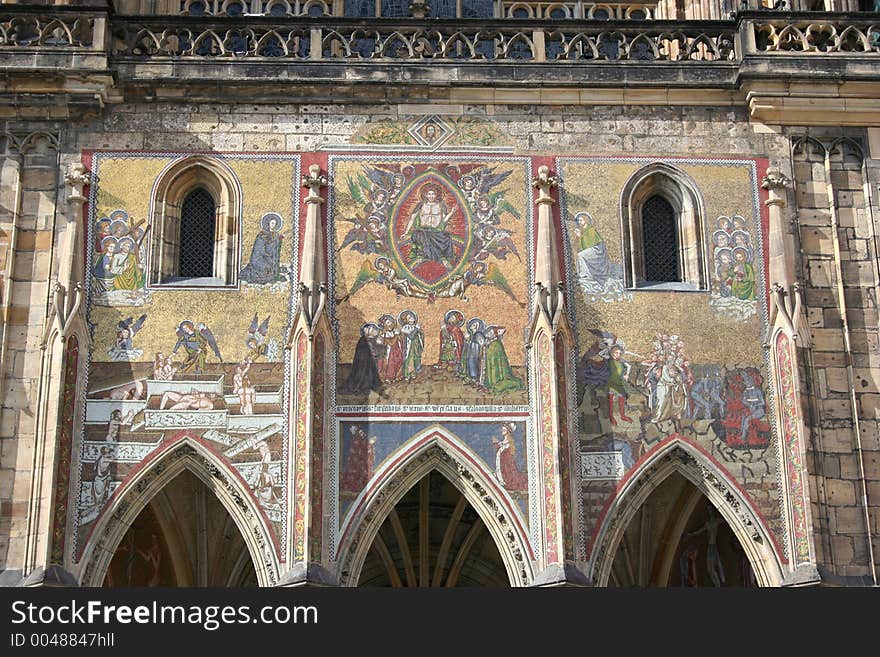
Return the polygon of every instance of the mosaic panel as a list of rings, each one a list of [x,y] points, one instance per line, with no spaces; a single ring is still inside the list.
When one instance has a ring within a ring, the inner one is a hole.
[[[339,352],[335,401],[343,405],[524,404],[527,396],[523,337],[527,320],[529,266],[530,196],[524,159],[469,160],[338,157],[330,159],[331,185],[330,224]]]
[[[766,315],[763,225],[758,203],[757,162],[749,160],[663,160],[695,183],[703,204],[700,231],[705,237],[703,252],[707,273],[708,289],[693,291],[653,290],[626,287],[624,271],[628,258],[620,221],[620,195],[630,177],[655,160],[611,157],[559,159],[558,168],[563,180],[561,200],[571,316],[577,333],[576,396],[574,402],[580,449],[580,475],[585,537],[590,535],[617,483],[663,440],[679,437],[700,446],[740,483],[778,538],[783,534],[782,512],[774,496],[778,467],[773,441],[767,357],[761,346]]]
[[[216,156],[230,169],[243,199],[238,235],[238,287],[149,287],[148,278],[151,239],[156,227],[151,225],[151,192],[165,169],[185,154],[96,153],[93,159],[87,247],[89,254],[89,315],[94,341],[87,382],[84,426],[80,452],[76,526],[77,555],[114,492],[162,442],[178,439],[185,428],[241,474],[279,543],[285,539],[286,486],[282,464],[286,453],[285,344],[292,309],[298,235],[299,157],[291,155]]]
[[[338,420],[342,466],[340,471],[339,494],[341,515],[345,517],[352,505],[364,492],[373,476],[400,455],[402,446],[431,427],[442,431],[464,444],[481,463],[482,468],[509,496],[521,515],[524,523],[528,515],[528,466],[526,452],[527,422],[521,417],[445,422],[441,425],[425,421],[415,422],[383,420],[365,417]]]

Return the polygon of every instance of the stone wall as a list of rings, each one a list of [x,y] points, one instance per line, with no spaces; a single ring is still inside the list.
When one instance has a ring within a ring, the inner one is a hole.
[[[790,152],[797,135],[749,121],[745,110],[738,107],[552,104],[532,105],[511,96],[510,104],[321,104],[242,104],[167,102],[108,105],[101,115],[66,124],[59,153],[37,143],[23,155],[21,212],[16,229],[14,261],[11,257],[13,199],[8,181],[15,174],[18,152],[9,151],[4,160],[0,236],[0,261],[12,275],[11,297],[2,292],[6,354],[2,395],[0,492],[0,565],[14,571],[24,567],[24,535],[31,499],[35,413],[38,407],[39,345],[49,307],[49,275],[59,267],[49,262],[60,246],[63,229],[55,219],[60,163],[81,159],[83,151],[176,152],[275,154],[323,151],[425,156],[449,150],[457,156],[537,156],[630,155],[660,157],[767,159],[796,181],[787,214],[797,221],[803,257],[806,308],[814,347],[811,353],[801,351],[803,376],[816,396],[804,399],[812,443],[808,463],[818,562],[837,575],[865,576],[869,573],[863,493],[866,489],[875,537],[880,529],[880,446],[878,442],[878,350],[876,225],[878,160],[831,162],[831,183],[839,228],[835,247],[823,160],[802,162]],[[779,495],[758,485],[759,507],[771,507]],[[437,116],[439,133],[419,132],[419,121]],[[828,144],[842,133],[817,133],[819,142]],[[862,453],[858,454],[854,425],[859,424]],[[867,150],[863,130],[851,134]],[[108,198],[99,212],[117,210]],[[760,351],[761,335],[754,331],[755,351]],[[162,319],[176,324],[184,316]],[[10,126],[20,134],[27,126]]]
[[[873,523],[874,559],[877,564],[878,480],[880,476],[880,442],[878,438],[877,409],[880,356],[877,302],[878,278],[876,205],[877,171],[862,132],[811,131],[794,135],[794,177],[797,205],[793,218],[798,224],[808,318],[813,348],[805,354],[805,375],[813,394],[807,402],[811,420],[810,487],[817,532],[816,545],[820,563],[839,576],[871,576],[867,523]]]

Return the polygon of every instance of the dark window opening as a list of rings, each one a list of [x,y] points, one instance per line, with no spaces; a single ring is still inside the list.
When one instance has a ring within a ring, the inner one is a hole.
[[[682,282],[679,262],[678,232],[675,209],[662,197],[654,195],[646,201],[642,209],[645,276],[645,282]]]
[[[185,278],[197,278],[212,277],[214,273],[214,259],[216,216],[216,207],[213,197],[205,189],[196,189],[187,196],[182,207],[180,227],[179,254],[179,263],[178,276]]]

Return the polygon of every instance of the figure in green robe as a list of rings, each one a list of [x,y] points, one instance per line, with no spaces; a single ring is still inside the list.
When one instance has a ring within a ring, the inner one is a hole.
[[[523,381],[514,375],[510,366],[508,358],[501,339],[505,332],[504,328],[492,325],[486,328],[485,333],[486,344],[485,351],[485,370],[483,378],[483,386],[494,394],[499,394],[511,391],[518,391],[524,388]]]
[[[733,252],[735,263],[733,266],[734,275],[731,290],[733,296],[738,299],[751,301],[756,299],[756,280],[754,267],[748,261],[748,251],[744,248],[735,248]]]
[[[413,380],[420,372],[422,368],[422,358],[424,350],[424,338],[422,329],[418,325],[418,317],[413,311],[405,310],[399,314],[400,331],[403,341],[403,348],[404,356],[401,375],[405,381]]]
[[[118,241],[119,252],[114,257],[113,264],[115,276],[113,284],[115,289],[124,290],[138,290],[142,288],[144,284],[144,276],[140,269],[135,249],[135,242],[130,238],[124,238]]]

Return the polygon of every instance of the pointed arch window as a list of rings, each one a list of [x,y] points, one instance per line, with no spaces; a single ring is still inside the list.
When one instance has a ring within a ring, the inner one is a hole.
[[[645,283],[681,282],[679,262],[678,231],[675,209],[663,196],[655,195],[647,199],[641,210],[642,218],[644,271]]]
[[[708,278],[705,254],[702,199],[692,179],[676,167],[663,163],[655,163],[636,172],[626,183],[621,195],[622,232],[624,237],[625,269],[624,273],[627,287],[633,289],[707,290]]]
[[[151,209],[150,286],[237,287],[239,266],[239,246],[242,203],[240,184],[232,171],[220,160],[205,156],[192,156],[177,161],[163,172],[154,188]]]
[[[212,277],[214,272],[214,246],[216,227],[216,204],[210,193],[201,187],[188,194],[182,205],[180,226],[178,274],[182,278],[205,278]]]

